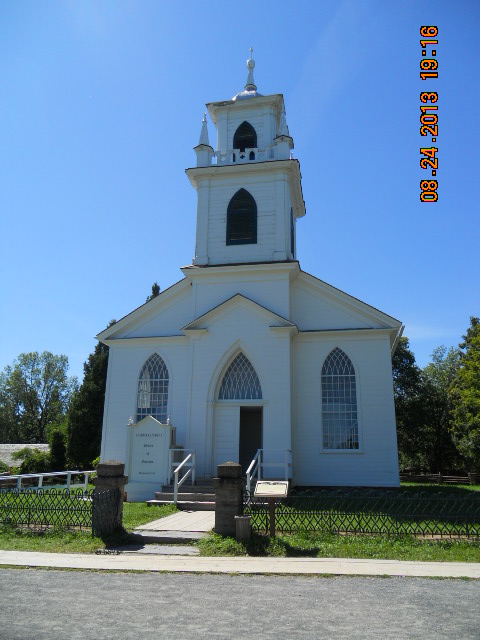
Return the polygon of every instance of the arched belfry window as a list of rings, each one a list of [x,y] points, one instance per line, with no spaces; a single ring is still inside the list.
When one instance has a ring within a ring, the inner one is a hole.
[[[249,192],[242,188],[236,192],[230,201],[227,210],[226,241],[226,245],[251,244],[257,244],[257,206],[255,201]]]
[[[255,130],[251,124],[246,121],[244,121],[237,129],[234,135],[233,144],[233,149],[238,149],[243,152],[248,148],[257,148],[257,135]]]
[[[323,364],[321,376],[322,396],[323,449],[341,449],[352,450],[359,449],[358,421],[355,371],[352,362],[340,348],[336,347],[328,356]]]
[[[239,353],[230,364],[222,380],[219,391],[218,400],[253,400],[262,399],[262,392],[260,382],[257,373],[248,359],[243,353]]]
[[[148,415],[152,416],[162,423],[167,423],[167,417],[168,393],[169,377],[168,370],[162,358],[158,354],[154,354],[147,359],[140,372],[138,383],[137,410],[136,421],[139,421]]]

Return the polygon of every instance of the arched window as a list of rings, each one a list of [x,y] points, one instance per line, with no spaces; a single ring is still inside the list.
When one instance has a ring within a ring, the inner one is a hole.
[[[322,395],[322,409],[323,449],[345,449],[350,450],[359,448],[358,425],[355,370],[348,356],[337,346],[328,356],[323,364],[321,377]]]
[[[227,209],[226,242],[227,245],[251,244],[257,244],[257,207],[254,199],[249,192],[242,188],[231,199]]]
[[[237,129],[234,135],[233,144],[233,149],[238,149],[244,153],[246,148],[257,148],[257,137],[256,132],[252,125],[245,121],[237,128]]]
[[[262,392],[260,382],[256,372],[249,360],[243,353],[239,353],[230,364],[223,378],[218,395],[218,400],[231,400],[262,399]]]
[[[148,358],[141,370],[138,382],[137,409],[136,421],[139,421],[149,414],[162,423],[166,423],[167,419],[168,392],[169,378],[168,371],[164,361],[158,354],[154,354]]]

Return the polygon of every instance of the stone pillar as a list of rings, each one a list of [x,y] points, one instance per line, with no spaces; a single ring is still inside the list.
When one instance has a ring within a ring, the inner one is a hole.
[[[224,535],[235,536],[236,532],[235,516],[242,515],[243,490],[245,485],[245,479],[242,475],[242,469],[241,465],[233,462],[227,462],[217,466],[217,471],[218,477],[213,479],[215,490],[215,532]]]
[[[95,486],[93,501],[93,514],[92,525],[94,532],[98,535],[107,535],[122,527],[124,485],[128,482],[128,477],[124,475],[125,464],[117,461],[106,461],[97,465],[97,477],[92,480]],[[110,495],[99,495],[110,490],[117,490],[116,493],[112,491]]]

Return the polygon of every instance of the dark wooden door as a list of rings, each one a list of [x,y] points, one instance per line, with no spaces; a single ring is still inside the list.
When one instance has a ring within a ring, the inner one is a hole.
[[[258,449],[262,448],[262,425],[263,407],[240,407],[240,426],[239,449],[239,462],[242,466],[244,474],[254,457]]]

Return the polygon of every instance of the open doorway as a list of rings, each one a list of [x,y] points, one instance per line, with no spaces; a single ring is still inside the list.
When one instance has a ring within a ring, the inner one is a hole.
[[[243,474],[247,469],[254,457],[258,449],[262,448],[263,439],[262,435],[263,427],[262,429],[263,407],[240,407],[240,424],[239,447],[239,462],[242,466]]]

